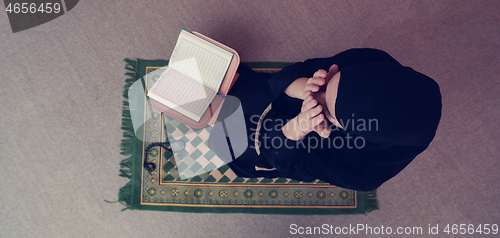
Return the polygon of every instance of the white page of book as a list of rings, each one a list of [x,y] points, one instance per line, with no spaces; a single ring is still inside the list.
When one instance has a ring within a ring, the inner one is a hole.
[[[169,66],[170,67],[201,83],[207,87],[217,92],[218,92],[224,78],[233,56],[233,53],[226,50],[185,30],[182,30],[174,50],[170,59]]]
[[[154,85],[149,91],[160,96],[173,103],[175,105],[166,105],[179,112],[184,113],[176,107],[181,107],[190,111],[200,117],[206,110],[216,95],[216,92],[189,78],[177,71],[171,68],[167,68]]]

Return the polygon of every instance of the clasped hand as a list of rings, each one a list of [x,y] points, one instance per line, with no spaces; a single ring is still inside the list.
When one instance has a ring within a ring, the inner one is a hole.
[[[297,117],[298,126],[303,133],[307,134],[313,131],[317,132],[320,136],[325,138],[329,136],[331,132],[323,112],[325,105],[321,105],[318,99],[324,102],[324,94],[329,81],[338,71],[338,66],[334,64],[330,68],[328,72],[322,69],[319,70],[314,73],[313,77],[309,78],[304,89],[303,95],[304,99],[301,109],[301,113]]]

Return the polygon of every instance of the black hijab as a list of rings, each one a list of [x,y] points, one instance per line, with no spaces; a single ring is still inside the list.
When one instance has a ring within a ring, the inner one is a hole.
[[[427,146],[434,137],[441,115],[441,97],[439,87],[435,81],[411,68],[391,63],[369,63],[353,64],[342,69],[341,74],[335,108],[337,118],[343,125],[344,129],[340,129],[340,133],[349,133],[353,136],[362,136],[366,142],[364,149],[377,150],[388,148],[394,145],[409,146]]]
[[[339,85],[335,108],[337,118],[344,128],[336,128],[327,139],[338,138],[351,138],[351,146],[343,146],[339,148],[326,148],[310,151],[315,159],[302,164],[306,169],[307,173],[314,174],[317,178],[342,187],[365,191],[373,190],[400,172],[419,154],[427,148],[435,135],[441,115],[441,96],[438,84],[432,79],[410,68],[389,62],[371,62],[369,63],[355,63],[341,68]]]

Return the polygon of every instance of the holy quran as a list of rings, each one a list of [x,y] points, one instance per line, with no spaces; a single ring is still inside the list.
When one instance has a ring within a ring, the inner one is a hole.
[[[202,127],[213,122],[222,104],[224,98],[233,84],[237,77],[236,70],[239,64],[239,57],[236,51],[197,32],[192,32],[182,29],[172,54],[170,58],[168,66],[159,78],[148,92],[148,96],[152,101],[152,106],[168,115],[195,127]]]

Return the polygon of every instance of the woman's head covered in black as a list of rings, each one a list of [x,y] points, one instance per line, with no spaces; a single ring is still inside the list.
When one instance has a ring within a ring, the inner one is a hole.
[[[433,140],[441,115],[441,96],[438,84],[432,79],[410,68],[390,63],[362,63],[352,65],[342,68],[340,72],[335,75],[329,83],[325,96],[328,110],[342,126],[341,133],[349,133],[353,136],[362,136],[366,142],[365,149],[383,149],[393,145],[408,146],[426,146]],[[337,91],[332,93],[328,87],[338,87]],[[337,82],[332,82],[336,78]]]

